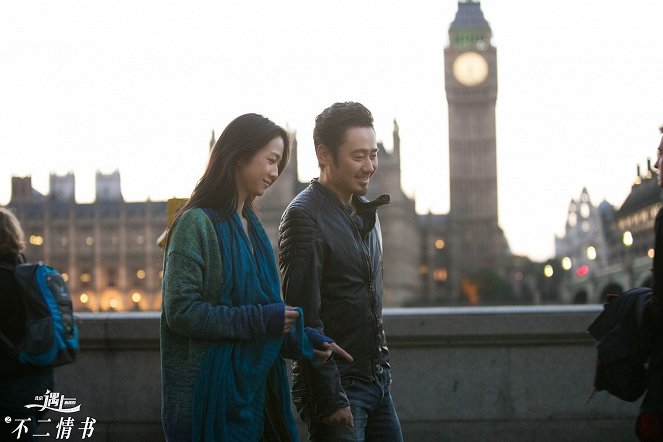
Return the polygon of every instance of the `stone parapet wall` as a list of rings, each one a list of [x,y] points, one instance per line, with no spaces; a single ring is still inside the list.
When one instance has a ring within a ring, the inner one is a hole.
[[[638,405],[623,402],[602,392],[585,405],[592,388],[595,353],[593,342],[585,330],[598,313],[601,306],[584,306],[386,309],[384,321],[392,357],[392,391],[401,420],[406,440],[429,441],[489,440],[493,441],[634,440],[632,429]],[[159,314],[155,313],[79,314],[82,353],[76,363],[56,370],[56,390],[68,397],[75,397],[81,406],[80,419],[89,416],[97,420],[93,441],[163,441],[160,424]]]

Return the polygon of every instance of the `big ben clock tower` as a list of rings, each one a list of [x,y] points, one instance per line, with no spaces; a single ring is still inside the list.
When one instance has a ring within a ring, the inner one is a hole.
[[[508,253],[508,246],[498,222],[495,103],[497,96],[497,74],[496,51],[491,42],[491,29],[484,17],[479,2],[460,1],[456,16],[449,29],[449,45],[445,50],[445,86],[448,104],[449,130],[450,207],[448,231],[450,252],[449,285],[455,294],[464,292],[471,299],[473,276],[479,271],[488,269],[501,276],[504,258]]]

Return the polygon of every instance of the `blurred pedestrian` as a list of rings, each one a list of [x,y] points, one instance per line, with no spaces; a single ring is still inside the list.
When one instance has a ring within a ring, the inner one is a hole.
[[[643,327],[647,334],[651,350],[647,374],[647,390],[641,406],[636,425],[636,433],[641,441],[663,441],[663,206],[657,214],[655,220],[655,242],[653,264],[653,292],[650,302],[646,307],[643,322]],[[662,135],[657,151],[657,158],[655,164],[658,174],[657,178],[659,187],[663,188],[663,125],[659,129]]]
[[[54,385],[53,368],[28,365],[19,363],[15,355],[10,353],[3,339],[7,339],[14,345],[26,336],[26,313],[22,298],[22,291],[14,277],[13,268],[26,261],[22,252],[25,247],[23,230],[19,221],[9,209],[0,207],[0,301],[2,305],[0,312],[0,373],[0,441],[21,439],[32,441],[37,430],[38,421],[46,413],[38,408],[25,408],[26,405],[35,403],[35,397],[44,395],[47,390],[53,391]],[[18,430],[21,420],[25,420],[24,425]]]

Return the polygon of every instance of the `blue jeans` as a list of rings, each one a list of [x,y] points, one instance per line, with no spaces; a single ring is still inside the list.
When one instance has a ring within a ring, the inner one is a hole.
[[[342,378],[342,386],[350,402],[354,424],[353,428],[329,425],[320,422],[310,415],[310,407],[305,407],[302,411],[301,416],[308,427],[310,440],[323,442],[330,441],[352,441],[403,442],[400,424],[390,393],[391,376],[389,369],[384,369],[378,376],[377,381],[369,382],[363,381],[353,378]]]

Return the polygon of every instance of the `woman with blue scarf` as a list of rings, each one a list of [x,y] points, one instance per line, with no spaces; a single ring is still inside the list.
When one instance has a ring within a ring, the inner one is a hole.
[[[288,161],[289,140],[286,132],[267,118],[254,114],[245,114],[232,121],[221,135],[212,150],[207,168],[188,201],[180,210],[168,229],[164,266],[161,331],[162,421],[167,441],[297,441],[297,430],[290,408],[290,399],[286,368],[282,357],[323,361],[330,356],[332,350],[344,353],[331,339],[304,328],[300,310],[285,306],[280,295],[280,282],[270,242],[250,203],[276,181]]]

